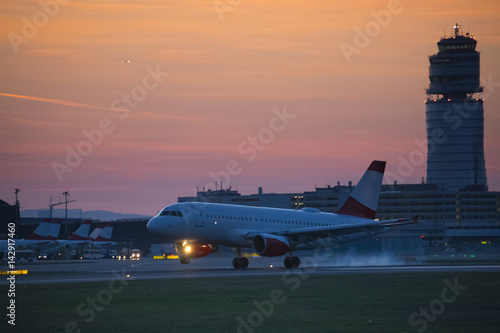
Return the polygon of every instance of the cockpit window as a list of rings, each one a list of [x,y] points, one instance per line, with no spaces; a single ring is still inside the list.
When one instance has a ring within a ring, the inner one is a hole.
[[[183,217],[183,214],[179,211],[173,211],[165,209],[158,215],[163,216],[168,216]]]

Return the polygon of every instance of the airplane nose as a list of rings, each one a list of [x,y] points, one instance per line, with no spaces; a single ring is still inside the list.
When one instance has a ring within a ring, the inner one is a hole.
[[[148,221],[147,226],[147,230],[151,233],[158,235],[159,235],[160,231],[160,223],[156,217],[154,217]]]

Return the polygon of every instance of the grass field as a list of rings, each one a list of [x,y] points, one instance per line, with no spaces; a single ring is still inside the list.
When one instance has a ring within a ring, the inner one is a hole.
[[[124,285],[119,281],[70,284],[16,285],[16,332],[303,332],[500,332],[500,273],[411,273],[355,275],[299,275],[290,271],[288,275],[268,277],[170,279],[166,280],[127,280]],[[1,305],[5,310],[7,287],[1,286]],[[1,326],[7,326],[5,316]]]

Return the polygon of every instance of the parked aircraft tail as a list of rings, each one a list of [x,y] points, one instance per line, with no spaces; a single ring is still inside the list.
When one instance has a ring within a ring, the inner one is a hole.
[[[89,233],[90,229],[91,221],[90,219],[85,219],[75,232],[72,233],[68,238],[68,240],[88,240]]]
[[[88,237],[89,240],[95,241],[98,236],[99,236],[100,232],[104,229],[105,225],[104,223],[99,223],[90,234]]]
[[[48,235],[47,234],[47,239],[52,240],[57,240],[60,230],[62,222],[62,220],[60,219],[54,219],[51,224]]]
[[[35,230],[35,231],[30,234],[26,239],[33,240],[46,240],[49,234],[50,229],[52,224],[52,219],[48,218],[46,218],[41,222]]]
[[[111,223],[107,223],[109,224],[106,224],[95,240],[96,241],[100,242],[105,241],[110,241],[111,239],[112,234],[113,230],[113,226]]]

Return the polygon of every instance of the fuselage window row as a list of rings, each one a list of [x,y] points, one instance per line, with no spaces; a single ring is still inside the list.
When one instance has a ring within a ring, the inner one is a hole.
[[[324,223],[319,223],[300,221],[295,221],[285,220],[266,218],[261,218],[262,222],[270,223],[285,224],[299,225],[312,226],[328,226]],[[226,216],[207,214],[206,217],[208,219],[213,219],[215,223],[215,219],[223,220],[246,221],[253,222],[251,221],[259,222],[258,218],[247,217],[235,216]],[[159,214],[162,215],[167,215],[183,217],[182,213],[179,211],[164,211]]]

